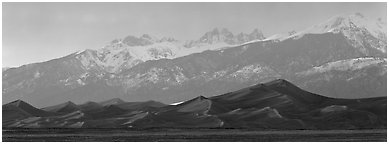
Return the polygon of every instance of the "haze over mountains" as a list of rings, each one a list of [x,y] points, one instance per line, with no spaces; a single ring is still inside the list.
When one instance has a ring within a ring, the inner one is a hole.
[[[265,37],[258,29],[248,34],[233,34],[226,29],[214,29],[197,40],[184,42],[171,38],[157,38],[146,34],[139,37],[131,36],[115,40],[101,49],[80,51],[60,58],[40,63],[29,64],[16,68],[3,69],[3,104],[19,99],[38,107],[44,107],[71,101],[76,105],[90,101],[102,101],[114,98],[118,98],[128,101],[146,101],[151,100],[160,101],[167,104],[187,100],[202,95],[206,97],[222,94],[278,78],[286,79],[311,92],[338,98],[364,98],[386,96],[386,56],[387,52],[386,37],[386,23],[379,20],[371,20],[358,13],[350,15],[340,15],[301,31],[285,34],[281,34]],[[275,112],[270,108],[265,111]],[[241,113],[250,113],[248,110]]]
[[[266,83],[262,83],[236,91],[217,96],[207,98],[202,96],[191,99],[175,105],[166,105],[155,101],[139,102],[126,102],[117,98],[98,103],[94,102],[87,102],[81,105],[77,105],[71,102],[66,102],[61,104],[40,109],[34,107],[23,101],[19,100],[3,105],[3,127],[15,128],[133,128],[137,129],[148,128],[240,128],[263,129],[353,129],[376,128],[386,128],[386,97],[359,99],[337,99],[326,97],[308,92],[301,89],[286,80],[279,79]]]

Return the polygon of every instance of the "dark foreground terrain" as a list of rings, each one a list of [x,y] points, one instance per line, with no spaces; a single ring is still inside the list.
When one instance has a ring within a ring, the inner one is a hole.
[[[80,128],[84,129],[97,128],[117,128],[121,129],[130,128],[142,129],[155,128],[173,128],[177,129],[188,128],[233,128],[277,130],[299,130],[303,129],[318,130],[381,129],[386,129],[387,113],[387,100],[386,96],[372,98],[356,99],[340,99],[323,96],[306,91],[283,79],[278,79],[265,83],[261,83],[242,89],[221,95],[209,97],[200,96],[180,103],[175,105],[167,105],[156,101],[138,102],[126,102],[120,99],[114,99],[97,103],[98,102],[89,102],[77,105],[70,101],[57,105],[39,109],[23,101],[19,100],[3,105],[2,114],[2,123],[4,128]]]
[[[100,102],[89,102],[77,105],[72,102],[67,102],[57,105],[39,109],[23,101],[19,100],[3,105],[2,113],[3,135],[3,141],[386,141],[387,115],[387,96],[381,97],[358,99],[339,99],[318,95],[301,89],[286,80],[279,79],[270,82],[257,84],[240,90],[216,96],[208,97],[201,96],[173,105],[167,105],[156,101],[138,102],[126,102],[120,99],[116,99]]]
[[[319,141],[344,142],[373,141],[380,142],[387,141],[387,132],[385,129],[365,130],[288,130],[284,131],[274,130],[276,131],[268,130],[265,131],[261,130],[233,129],[157,129],[139,130],[117,129],[3,129],[3,142],[18,141],[20,142],[25,141],[47,141],[51,142],[60,141],[84,141],[88,142],[105,141],[152,141],[195,141],[199,142],[212,141],[229,141],[234,142],[265,141],[286,141],[290,142],[295,141],[304,141],[308,142]]]

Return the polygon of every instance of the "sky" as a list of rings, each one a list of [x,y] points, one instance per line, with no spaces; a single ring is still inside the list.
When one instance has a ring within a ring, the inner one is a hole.
[[[234,34],[242,32],[248,33],[257,28],[263,32],[265,37],[280,33],[286,33],[293,30],[299,31],[315,24],[321,23],[335,15],[358,12],[371,19],[381,18],[386,22],[386,3],[19,3],[6,3],[2,2],[2,67],[14,67],[37,62],[41,62],[68,55],[79,50],[101,48],[113,40],[130,35],[137,36],[144,34],[172,37],[179,40],[197,40],[206,32],[216,28],[227,28]]]

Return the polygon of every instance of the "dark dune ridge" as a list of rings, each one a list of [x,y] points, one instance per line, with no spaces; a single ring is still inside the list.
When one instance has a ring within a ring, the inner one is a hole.
[[[40,109],[38,109],[20,100],[3,105],[3,127],[10,128],[137,128],[141,129],[146,128],[244,128],[267,129],[278,129],[282,130],[289,129],[373,129],[386,128],[386,109],[387,97],[380,97],[360,99],[340,99],[327,97],[308,92],[283,79],[276,80],[259,84],[232,92],[221,95],[210,97],[200,96],[176,105],[167,105],[156,101],[136,102],[126,102],[118,98],[102,102],[88,102],[83,104],[77,105],[71,102],[66,102],[61,104]]]

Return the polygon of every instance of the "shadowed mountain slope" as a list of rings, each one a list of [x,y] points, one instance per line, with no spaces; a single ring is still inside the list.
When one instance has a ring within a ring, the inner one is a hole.
[[[25,102],[21,100],[17,100],[10,103],[6,104],[2,106],[2,114],[3,122],[15,120],[17,120],[33,116],[37,116],[41,117],[45,116],[49,116],[53,115],[53,113],[47,112],[36,108]]]
[[[68,113],[73,112],[81,109],[77,106],[77,105],[70,101],[57,105],[43,108],[41,109],[49,112],[60,113]]]
[[[126,102],[119,98],[114,98],[112,99],[100,102],[99,104],[103,106],[115,105],[124,103]]]
[[[162,107],[167,106],[167,105],[160,102],[154,101],[148,101],[144,102],[127,102],[116,104],[115,105],[123,109],[130,110],[138,110],[152,108],[158,108]]]
[[[94,102],[92,102],[90,101],[85,103],[77,106],[83,111],[87,112],[91,111],[91,112],[95,111],[99,111],[103,110],[103,106],[101,104]]]
[[[99,103],[89,102],[77,106],[69,102],[62,104],[46,108],[45,109],[56,114],[55,116],[42,116],[48,112],[37,109],[26,103],[19,101],[3,105],[3,117],[8,120],[3,123],[3,127],[67,127],[90,128],[153,128],[157,127],[162,128],[244,128],[267,129],[355,129],[378,128],[386,128],[387,112],[386,106],[387,98],[382,97],[359,99],[341,99],[326,97],[306,91],[283,79],[278,79],[258,84],[232,92],[221,95],[209,97],[200,96],[183,102],[176,105],[166,105],[162,103],[154,101],[138,102],[125,102],[119,99],[113,99]],[[18,113],[14,114],[7,111],[4,107],[16,107]],[[30,110],[26,113],[24,110]],[[62,112],[70,112],[65,114]]]

